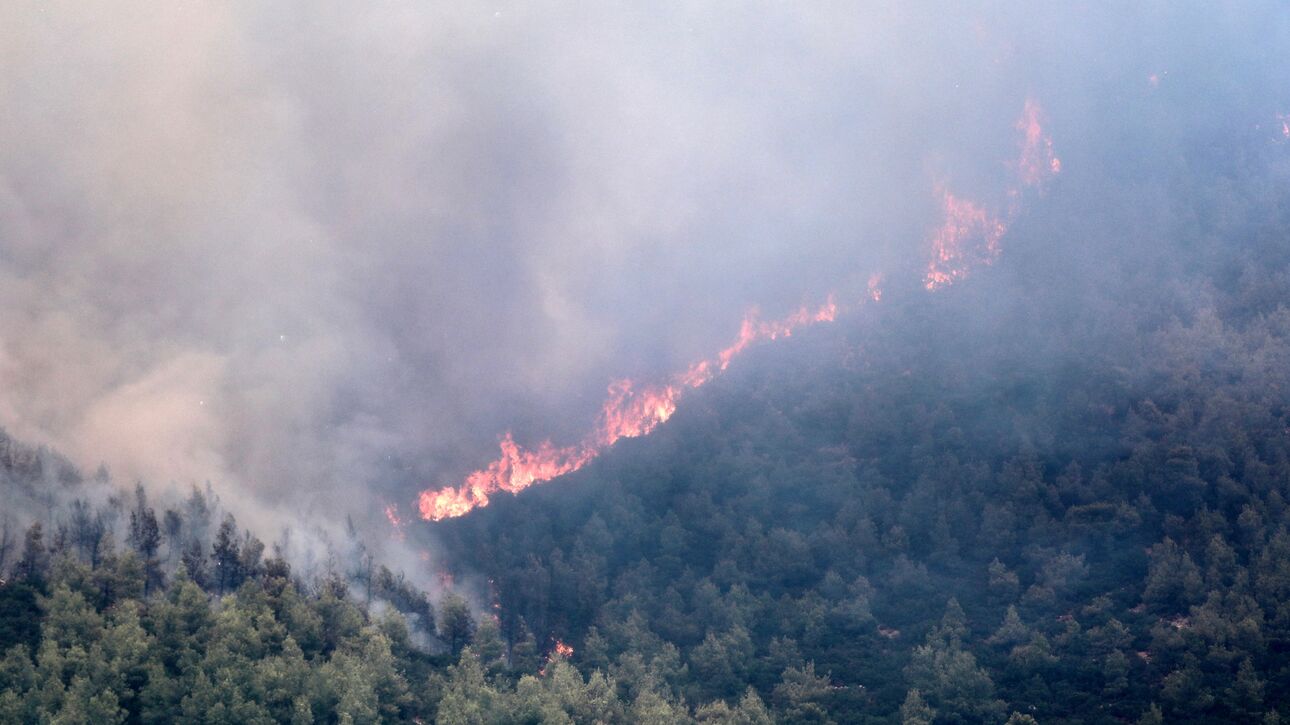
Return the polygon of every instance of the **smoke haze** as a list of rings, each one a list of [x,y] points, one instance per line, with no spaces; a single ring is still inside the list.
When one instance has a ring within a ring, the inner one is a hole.
[[[777,316],[836,291],[858,299],[874,271],[918,281],[939,216],[938,184],[997,207],[1016,151],[1015,121],[1028,97],[1041,101],[1072,188],[1093,189],[1080,164],[1115,169],[1115,158],[1166,164],[1174,149],[1222,128],[1247,128],[1276,142],[1275,118],[1290,109],[1290,20],[1277,2],[1214,7],[1156,3],[1039,13],[1026,3],[988,3],[949,13],[938,3],[857,10],[846,5],[703,3],[666,5],[464,3],[434,7],[408,3],[15,3],[0,9],[0,422],[16,436],[56,447],[85,467],[105,462],[119,480],[186,485],[209,480],[227,501],[241,496],[310,515],[372,514],[391,500],[408,507],[420,487],[449,485],[493,454],[498,436],[573,438],[588,426],[614,376],[663,376],[726,345],[750,305]],[[1095,251],[1060,233],[1051,245],[1022,254],[1063,256],[1078,274],[1096,274]],[[1097,214],[1099,198],[1092,194],[1062,201],[1054,215]],[[1143,227],[1166,207],[1144,199]]]

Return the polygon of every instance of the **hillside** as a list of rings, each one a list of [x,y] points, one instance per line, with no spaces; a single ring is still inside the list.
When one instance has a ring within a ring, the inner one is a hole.
[[[1139,178],[1104,192],[1109,204],[1091,219],[1051,198],[1027,220],[1002,265],[934,299],[907,289],[841,333],[822,330],[760,353],[688,405],[651,438],[629,442],[589,469],[440,527],[453,560],[493,581],[504,636],[528,629],[573,644],[575,665],[608,673],[628,694],[650,689],[675,702],[732,701],[751,686],[788,722],[992,722],[1018,711],[1042,722],[1188,722],[1276,720],[1290,666],[1290,531],[1286,529],[1290,476],[1290,277],[1285,162],[1277,156],[1256,171],[1215,168],[1208,148],[1172,179],[1172,205],[1151,210],[1166,222],[1130,252],[1120,248],[1116,225],[1145,194]]]
[[[1066,156],[1070,171],[1016,218],[999,261],[932,295],[921,288],[919,270],[896,270],[879,306],[750,351],[648,436],[624,439],[581,470],[453,519],[397,531],[447,570],[400,572],[354,529],[312,553],[294,548],[288,535],[267,544],[229,515],[211,486],[177,496],[82,473],[56,453],[0,436],[0,491],[8,505],[0,522],[0,722],[887,723],[1123,723],[1280,722],[1290,701],[1290,148],[1261,130],[1228,137],[1197,123],[1175,145],[1145,151],[1130,164],[1089,149]],[[441,580],[433,598],[411,582]]]

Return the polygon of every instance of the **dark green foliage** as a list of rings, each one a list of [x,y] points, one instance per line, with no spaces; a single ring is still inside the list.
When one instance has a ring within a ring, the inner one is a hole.
[[[7,649],[16,645],[23,645],[30,651],[34,651],[40,637],[40,611],[37,605],[38,589],[26,583],[16,583],[11,585],[0,587],[0,648]]]
[[[467,604],[464,599],[451,590],[440,603],[438,630],[448,646],[450,651],[455,658],[461,651],[471,641],[475,626]]]
[[[16,580],[35,586],[41,586],[48,566],[48,556],[44,542],[43,525],[38,521],[30,526],[25,535],[21,557],[14,568],[13,576]]]
[[[237,587],[243,579],[241,552],[235,522],[231,515],[227,515],[221,523],[212,547],[211,560],[212,579],[217,591],[221,593]]]
[[[1218,180],[1178,179],[1169,213],[1203,209],[1201,222],[1149,231],[1150,240],[1123,251],[1102,218],[1051,199],[1036,215],[1068,226],[1043,228],[1059,240],[1013,237],[999,267],[934,297],[898,289],[845,332],[813,331],[787,345],[762,347],[687,401],[667,424],[648,438],[627,441],[583,471],[439,527],[453,560],[496,581],[501,633],[511,644],[557,637],[575,645],[574,664],[611,673],[629,698],[644,690],[693,703],[722,698],[728,706],[750,685],[788,721],[1109,722],[1162,718],[1166,722],[1260,721],[1281,716],[1290,693],[1290,292],[1290,178],[1283,159]],[[1134,218],[1134,180],[1121,180],[1122,201],[1107,197],[1106,217]],[[659,658],[671,647],[683,675]]]
[[[842,330],[813,330],[785,344],[754,349],[647,438],[627,440],[578,473],[435,527],[444,557],[466,577],[489,581],[488,592],[448,592],[432,606],[428,597],[365,550],[320,578],[303,577],[223,513],[208,487],[158,518],[139,490],[124,526],[101,508],[76,499],[18,543],[0,535],[9,580],[0,587],[0,722],[215,722],[676,723],[1144,723],[1275,722],[1290,714],[1290,250],[1290,168],[1278,157],[1246,168],[1172,178],[1165,202],[1105,168],[1096,213],[1055,193],[1018,222],[998,265],[936,295],[892,287],[881,307]],[[74,470],[0,436],[0,469],[25,483],[80,480]],[[1259,154],[1204,137],[1195,146]],[[557,640],[574,646],[571,658],[554,650]],[[1135,243],[1120,250],[1128,221]]]

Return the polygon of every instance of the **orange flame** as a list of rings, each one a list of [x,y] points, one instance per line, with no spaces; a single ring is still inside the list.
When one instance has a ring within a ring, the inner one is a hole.
[[[638,386],[630,380],[619,380],[610,385],[595,428],[581,443],[559,448],[547,440],[533,449],[522,448],[508,431],[500,440],[501,455],[486,467],[470,474],[462,486],[422,491],[418,504],[422,518],[434,521],[461,516],[476,508],[489,505],[490,495],[503,491],[515,494],[536,483],[543,482],[580,469],[620,439],[645,436],[671,417],[686,389],[699,388],[729,366],[733,359],[755,342],[787,338],[803,326],[835,320],[838,308],[831,295],[825,304],[814,310],[805,306],[781,320],[760,321],[755,310],[744,318],[737,340],[712,358],[695,363],[666,384]]]
[[[958,197],[946,190],[941,190],[945,219],[931,237],[932,255],[924,281],[925,289],[933,290],[947,286],[965,277],[976,267],[991,265],[1001,252],[999,243],[1018,210],[1016,204],[1022,189],[1034,187],[1042,189],[1044,182],[1061,171],[1061,161],[1054,153],[1051,138],[1044,134],[1041,123],[1042,111],[1034,101],[1027,100],[1015,128],[1023,134],[1016,168],[1020,188],[1009,189],[1007,196],[1012,202],[1003,216],[996,216],[969,200]]]
[[[471,473],[460,486],[421,491],[418,506],[423,519],[435,521],[462,516],[476,508],[487,506],[491,495],[503,490],[514,494],[530,486],[578,470],[620,439],[646,435],[672,416],[686,390],[700,387],[728,368],[732,360],[756,342],[787,338],[802,327],[835,320],[839,309],[831,294],[826,303],[815,310],[804,306],[781,320],[761,321],[755,309],[744,317],[736,340],[713,357],[696,362],[664,384],[640,386],[626,379],[611,383],[594,430],[579,443],[561,448],[546,440],[534,449],[521,448],[508,431],[500,440],[500,456],[484,468]],[[1020,190],[1013,188],[1008,195],[1014,203],[1002,218],[945,190],[940,190],[946,218],[931,238],[933,255],[923,285],[933,291],[965,277],[975,266],[992,264],[1000,252],[999,243],[1015,213]],[[1051,139],[1042,132],[1040,107],[1028,99],[1016,127],[1023,135],[1017,169],[1020,188],[1037,187],[1061,170],[1061,161],[1054,155]],[[869,280],[868,299],[882,300],[881,276],[875,275]]]
[[[945,214],[945,220],[932,238],[933,257],[924,281],[925,289],[934,290],[946,286],[966,276],[972,268],[978,264],[990,265],[1000,252],[999,243],[1007,228],[1005,221],[990,214],[969,200],[959,198],[947,191],[942,191]]]
[[[572,656],[574,649],[560,640],[556,639],[552,649],[548,654],[545,662],[539,672],[539,676],[545,676],[550,665],[557,657],[561,659],[567,659]]]

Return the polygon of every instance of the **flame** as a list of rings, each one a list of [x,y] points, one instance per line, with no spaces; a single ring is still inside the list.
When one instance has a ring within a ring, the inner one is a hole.
[[[700,360],[661,384],[639,385],[627,378],[612,382],[593,431],[576,444],[560,447],[547,440],[532,449],[521,447],[507,431],[500,440],[500,456],[485,467],[469,474],[461,485],[422,491],[417,504],[423,519],[434,521],[460,516],[489,504],[490,496],[499,492],[517,493],[533,485],[578,470],[621,439],[647,435],[672,416],[685,392],[702,386],[727,369],[733,359],[757,342],[787,338],[805,326],[834,321],[840,311],[831,294],[824,304],[814,309],[804,305],[781,320],[762,320],[755,308],[744,317],[735,340],[711,358]],[[1061,161],[1054,155],[1052,141],[1042,130],[1042,113],[1038,105],[1027,99],[1016,127],[1022,134],[1020,156],[1015,166],[1019,186],[1008,191],[1012,203],[1001,217],[969,200],[939,188],[945,219],[931,237],[932,258],[923,282],[927,290],[936,290],[965,277],[974,267],[991,264],[1000,254],[1000,242],[1016,212],[1022,188],[1038,187],[1061,170]],[[876,302],[882,300],[882,275],[873,275],[868,282],[868,298]]]
[[[791,336],[794,330],[813,323],[835,321],[837,313],[837,306],[831,294],[827,302],[814,312],[803,306],[796,313],[778,321],[758,321],[756,308],[744,318],[737,341],[718,354],[719,368],[723,371],[727,369],[731,360],[746,349],[749,345],[762,340],[774,340]]]
[[[404,526],[403,522],[398,515],[398,510],[396,504],[388,504],[384,509],[385,516],[394,530],[396,538],[401,541],[405,539]]]
[[[1038,187],[1050,176],[1059,173],[1061,169],[1061,160],[1054,155],[1052,139],[1044,134],[1041,123],[1042,112],[1038,104],[1028,99],[1024,104],[1022,116],[1016,124],[1017,130],[1022,132],[1023,136],[1021,152],[1017,165],[1020,180],[1023,187]]]
[[[1044,133],[1041,122],[1043,112],[1033,100],[1026,100],[1022,115],[1015,127],[1023,135],[1016,167],[1018,186],[1007,191],[1010,204],[1002,216],[991,213],[969,200],[959,197],[944,189],[940,190],[944,211],[944,221],[931,237],[932,257],[923,281],[926,289],[935,290],[949,285],[965,277],[977,266],[987,266],[993,263],[1001,252],[999,243],[1018,212],[1017,201],[1025,188],[1042,188],[1047,179],[1061,172],[1061,161],[1054,153],[1051,138]]]
[[[501,456],[486,467],[471,473],[460,488],[447,487],[436,492],[425,491],[420,495],[419,506],[423,518],[434,520],[461,516],[477,507],[487,506],[489,495],[498,491],[517,493],[538,481],[544,481],[577,470],[598,455],[598,449],[581,446],[556,447],[549,441],[542,442],[535,450],[522,449],[508,431],[500,442]]]
[[[549,652],[545,662],[539,671],[539,676],[545,676],[550,665],[557,657],[561,659],[567,659],[572,656],[574,649],[560,640],[556,639],[552,648]]]
[[[1283,138],[1290,141],[1290,114],[1277,114],[1276,118],[1280,123],[1280,131]]]
[[[650,387],[634,390],[632,380],[622,379],[611,384],[608,391],[609,396],[602,408],[601,422],[596,432],[598,444],[602,447],[613,445],[618,439],[646,435],[658,425],[665,421],[675,412],[677,400],[681,393],[681,389],[673,385]]]
[[[868,295],[871,300],[875,302],[881,302],[882,298],[882,291],[881,287],[883,280],[883,274],[876,273],[871,275],[868,281]]]
[[[631,380],[617,380],[610,385],[595,428],[581,443],[564,447],[545,441],[533,449],[522,448],[508,431],[499,442],[500,456],[484,468],[471,473],[461,486],[422,491],[417,505],[423,518],[434,521],[461,516],[476,508],[487,506],[491,495],[501,491],[515,494],[536,483],[543,482],[580,469],[619,440],[647,435],[672,416],[686,390],[700,387],[725,370],[733,359],[754,343],[788,337],[802,327],[835,320],[839,308],[831,295],[824,304],[813,309],[804,305],[787,317],[777,320],[761,321],[755,309],[745,316],[737,339],[713,358],[699,361],[664,384],[639,386]]]
[[[924,283],[925,289],[934,290],[949,285],[965,276],[978,264],[990,265],[1000,252],[999,243],[1007,228],[1006,221],[992,215],[969,200],[959,198],[947,191],[942,191],[945,220],[932,237],[932,257]]]

